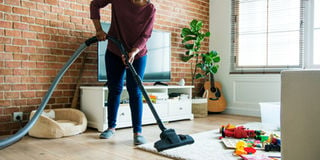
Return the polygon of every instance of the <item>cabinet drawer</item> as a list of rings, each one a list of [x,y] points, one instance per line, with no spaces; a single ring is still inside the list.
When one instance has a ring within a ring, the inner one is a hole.
[[[189,114],[191,110],[191,104],[190,100],[171,100],[169,104],[169,114],[170,116],[175,115]]]
[[[153,106],[154,106],[157,113],[160,117],[163,117],[167,115],[168,113],[168,104],[166,103],[162,103],[160,104],[153,104]],[[145,119],[154,119],[154,117],[149,106],[147,105],[149,104],[144,104],[143,117]]]
[[[131,113],[129,105],[125,106],[126,105],[120,105],[118,112],[117,122],[131,122]]]

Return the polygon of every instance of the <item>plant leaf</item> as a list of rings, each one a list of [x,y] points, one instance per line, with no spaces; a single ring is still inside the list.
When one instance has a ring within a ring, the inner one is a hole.
[[[195,78],[197,79],[206,77],[199,73],[197,74],[196,74]]]
[[[220,56],[216,56],[218,57],[214,57],[213,60],[215,63],[221,62],[220,61]]]
[[[188,28],[183,28],[181,33],[181,37],[184,37],[188,35],[194,35],[194,33]]]
[[[184,56],[180,59],[183,59],[181,60],[185,62],[189,61],[193,56],[194,58],[194,55],[190,55],[188,56]]]
[[[197,22],[195,27],[196,31],[200,31],[203,25],[203,22],[201,21],[199,21]]]
[[[193,48],[194,44],[185,44],[184,47],[189,50]]]
[[[205,37],[208,37],[212,34],[210,32],[206,32],[205,35]]]
[[[182,42],[183,43],[184,43],[191,40],[196,40],[196,37],[188,36],[184,37],[184,38]]]

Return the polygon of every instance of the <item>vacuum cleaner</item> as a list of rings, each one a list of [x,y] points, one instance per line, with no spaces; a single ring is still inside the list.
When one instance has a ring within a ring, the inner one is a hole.
[[[154,146],[159,152],[164,150],[181,146],[194,143],[194,141],[192,137],[188,135],[177,135],[174,129],[169,129],[165,128],[152,103],[146,91],[143,86],[142,81],[132,65],[128,60],[128,53],[125,49],[122,43],[118,39],[108,36],[107,39],[111,41],[118,46],[122,54],[124,54],[126,58],[126,62],[129,68],[133,75],[135,81],[139,87],[150,109],[156,120],[158,125],[162,132],[160,135],[161,140],[155,142]],[[3,140],[0,140],[0,149],[5,148],[19,141],[22,137],[26,135],[36,122],[42,113],[59,81],[60,81],[64,74],[73,63],[86,48],[92,44],[98,41],[96,37],[93,37],[88,39],[82,44],[80,46],[63,67],[55,78],[48,91],[44,97],[39,107],[34,115],[30,121],[21,129],[15,134]]]
[[[117,45],[123,55],[125,56],[126,62],[130,71],[131,71],[135,81],[139,87],[154,117],[155,118],[158,125],[162,132],[160,135],[161,140],[155,142],[154,146],[157,150],[159,152],[164,150],[181,146],[194,143],[194,141],[192,137],[188,135],[180,135],[182,134],[177,135],[174,129],[169,129],[165,128],[150,99],[150,98],[147,93],[143,86],[142,81],[138,74],[136,72],[133,66],[128,60],[128,53],[121,42],[119,40],[109,36],[106,38],[110,40]]]

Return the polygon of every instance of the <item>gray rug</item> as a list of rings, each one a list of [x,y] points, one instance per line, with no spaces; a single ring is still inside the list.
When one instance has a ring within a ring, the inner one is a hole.
[[[198,160],[237,160],[242,158],[233,155],[234,149],[227,149],[223,143],[218,139],[221,135],[218,130],[213,130],[199,133],[191,135],[196,142],[192,144],[166,150],[161,152],[157,152],[153,146],[154,142],[141,145],[137,147],[139,149],[175,159]],[[279,133],[275,127],[271,125],[267,124],[263,124],[257,122],[253,123],[249,123],[242,125],[247,128],[252,129],[260,129],[265,131]],[[278,152],[265,152],[261,150],[257,150],[256,154],[261,154],[271,156],[279,156],[282,155]],[[183,133],[178,133],[181,134]]]

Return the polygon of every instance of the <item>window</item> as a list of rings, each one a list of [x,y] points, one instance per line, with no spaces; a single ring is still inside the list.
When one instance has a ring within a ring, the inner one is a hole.
[[[320,44],[320,21],[319,0],[237,0],[233,0],[232,27],[232,36],[233,68],[233,72],[255,72],[259,73],[264,72],[278,72],[283,69],[294,68],[304,68],[306,65],[305,54],[310,54],[312,64],[307,65],[310,66],[315,66],[315,64],[320,64],[320,60],[319,45],[312,45],[315,44]],[[304,23],[308,20],[307,24],[314,24],[313,32],[308,31],[309,26]],[[315,4],[306,6],[315,6],[313,7],[306,7],[305,1],[311,3]],[[313,37],[313,40],[304,40],[310,38]],[[313,9],[314,12],[308,12]],[[310,16],[314,18],[305,17],[307,16]],[[312,34],[305,34],[310,32]],[[312,36],[305,36],[307,35],[314,35]],[[310,15],[305,13],[311,13]],[[309,42],[311,44],[305,44]]]
[[[313,63],[312,65],[316,66],[320,66],[320,45],[319,47],[320,41],[320,0],[314,0],[314,3],[313,18],[314,16],[313,21],[314,22],[313,29],[313,59]]]

